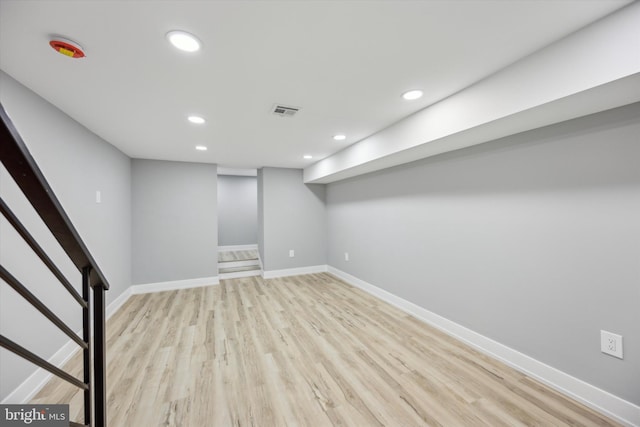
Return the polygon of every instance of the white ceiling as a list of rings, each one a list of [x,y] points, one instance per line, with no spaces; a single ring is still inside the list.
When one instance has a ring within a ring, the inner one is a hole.
[[[280,167],[305,167],[377,132],[407,116],[458,91],[627,4],[630,0],[518,1],[114,1],[0,0],[0,68],[131,157],[216,163],[231,168]],[[166,32],[178,28],[197,35],[204,44],[200,53],[189,54],[175,50],[165,39]],[[76,61],[55,53],[47,44],[53,34],[76,40],[85,50],[87,57]],[[295,118],[280,118],[269,113],[274,102],[303,107]],[[426,93],[419,101],[405,102],[399,95],[417,87]],[[209,121],[201,127],[186,122],[188,114],[202,115]],[[338,132],[348,135],[345,141],[336,142],[331,137]],[[195,151],[194,145],[207,145],[208,152]],[[303,160],[303,154],[314,155],[313,160]]]

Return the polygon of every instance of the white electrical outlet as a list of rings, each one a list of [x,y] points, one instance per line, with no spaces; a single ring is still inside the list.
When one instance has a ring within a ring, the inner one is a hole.
[[[289,257],[293,257],[291,258],[295,257],[295,253],[293,249],[291,250],[289,250]]]
[[[603,353],[611,355],[618,358],[623,359],[623,337],[620,335],[605,331],[601,329],[601,350]]]
[[[344,259],[345,261],[349,261],[349,254],[350,253],[346,252],[344,254]]]
[[[101,191],[97,190],[96,193],[96,203],[101,203]]]

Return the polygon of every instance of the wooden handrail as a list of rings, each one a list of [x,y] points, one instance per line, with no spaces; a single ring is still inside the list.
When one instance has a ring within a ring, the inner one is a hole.
[[[110,288],[108,282],[56,197],[5,110],[0,103],[0,160],[49,230],[78,270],[82,273],[82,297],[0,196],[0,211],[10,224],[77,302],[81,305],[83,324],[82,338],[78,337],[73,330],[48,308],[45,301],[40,300],[22,283],[0,264],[0,277],[28,302],[79,345],[83,351],[83,377],[82,381],[50,363],[7,337],[0,335],[0,346],[71,383],[84,391],[84,421],[82,425],[71,421],[70,425],[103,427],[107,426],[106,392],[105,291]],[[94,298],[89,298],[92,290]]]
[[[92,286],[100,282],[106,291],[110,288],[108,282],[62,207],[30,153],[23,140],[10,119],[1,103],[0,106],[0,117],[2,123],[0,127],[0,159],[9,173],[20,188],[43,221],[80,272],[86,266],[92,266]]]

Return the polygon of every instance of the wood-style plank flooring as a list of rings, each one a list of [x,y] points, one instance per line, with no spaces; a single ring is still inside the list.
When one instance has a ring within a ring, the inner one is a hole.
[[[612,421],[432,328],[385,303],[325,273],[268,280],[259,277],[225,280],[216,286],[133,296],[108,323],[108,426],[225,426],[513,426],[616,425]],[[37,396],[33,403],[71,403],[71,417],[80,418],[82,395],[71,386],[54,379]],[[80,376],[80,355],[69,362],[68,369]]]

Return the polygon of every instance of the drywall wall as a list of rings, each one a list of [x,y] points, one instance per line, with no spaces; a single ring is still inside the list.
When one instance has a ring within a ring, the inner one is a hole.
[[[133,284],[145,284],[190,279],[207,278],[217,276],[217,249],[218,241],[217,218],[217,165],[209,164],[132,159]]]
[[[263,241],[260,247],[264,271],[298,268],[326,264],[326,235],[325,186],[318,184],[304,185],[302,178],[302,169],[264,168],[259,171],[259,199]],[[289,250],[294,250],[294,257],[289,256]]]
[[[507,137],[493,142],[327,185],[328,264],[635,404],[640,404],[640,269],[640,103]],[[600,329],[624,335],[624,361],[600,353]],[[344,252],[349,252],[350,261],[345,261]]]
[[[257,228],[258,224],[257,209],[257,178],[249,176],[218,175],[218,246],[248,245],[257,243]]]
[[[261,168],[257,172],[257,241],[259,254],[261,262],[264,260],[264,191],[263,172]]]
[[[131,186],[130,159],[118,150],[5,73],[0,72],[0,100],[70,219],[108,280],[111,288],[107,293],[107,303],[111,302],[131,285]],[[32,290],[35,295],[51,304],[53,311],[75,330],[81,329],[81,312],[79,306],[35,256],[3,217],[0,221],[0,263]],[[48,360],[69,339],[27,303],[4,282],[0,282],[0,331]],[[63,272],[80,289],[80,276],[32,208],[6,170],[2,168],[0,175],[0,192],[2,197],[56,262],[63,264]],[[0,353],[0,399],[3,399],[34,371],[35,367],[2,349]],[[101,191],[101,203],[96,203],[96,191]]]

